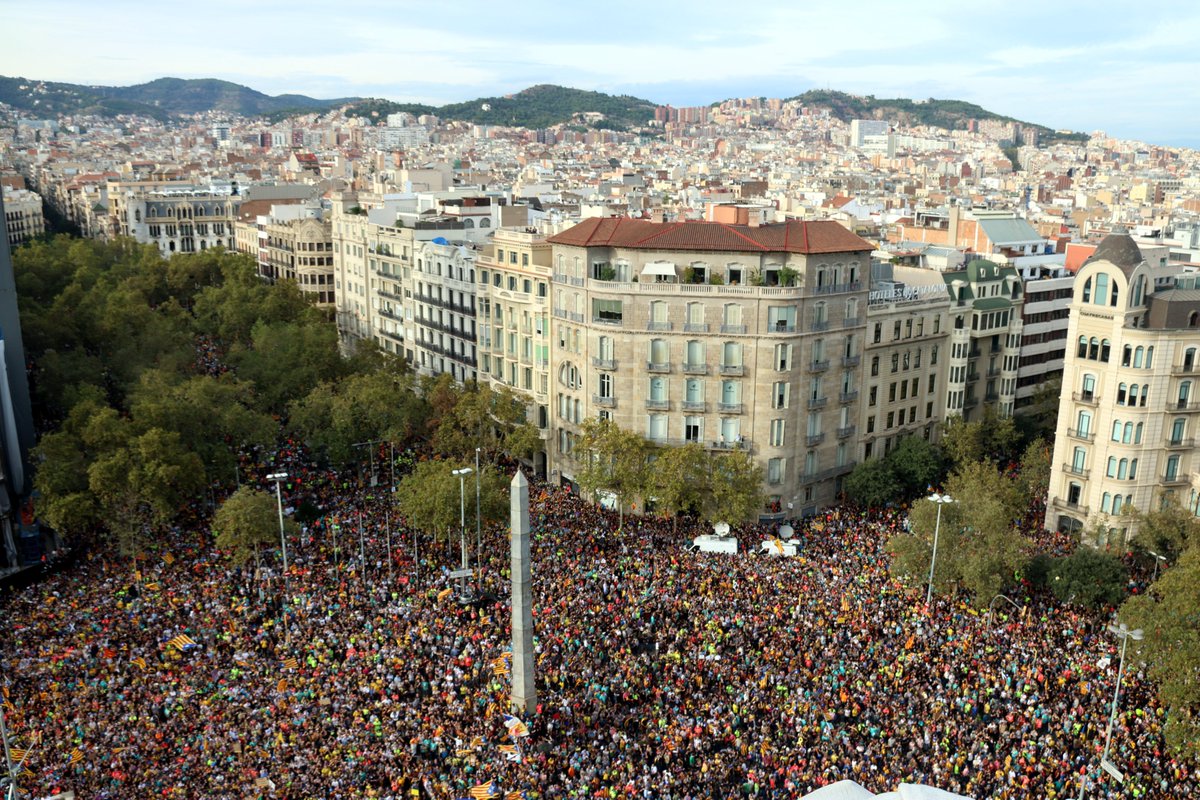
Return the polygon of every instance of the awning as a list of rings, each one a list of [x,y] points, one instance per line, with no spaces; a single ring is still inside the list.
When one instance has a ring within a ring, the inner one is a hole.
[[[655,261],[645,265],[640,274],[644,276],[667,277],[676,278],[675,263],[662,261]]]

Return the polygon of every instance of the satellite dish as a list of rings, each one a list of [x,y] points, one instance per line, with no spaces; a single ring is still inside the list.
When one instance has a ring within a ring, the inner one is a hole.
[[[728,536],[730,532],[730,525],[726,522],[717,522],[713,527],[715,535],[720,536],[718,537]]]

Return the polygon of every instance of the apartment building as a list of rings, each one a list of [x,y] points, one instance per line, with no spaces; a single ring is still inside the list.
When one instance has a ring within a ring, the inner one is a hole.
[[[258,260],[259,276],[272,281],[281,279],[294,281],[305,296],[317,305],[332,305],[335,299],[331,223],[324,219],[320,206],[286,205],[272,207],[270,214],[259,217],[260,245]]]
[[[854,467],[853,449],[834,433],[860,419],[859,367],[852,358],[861,356],[871,244],[834,222],[793,222],[758,226],[699,222],[661,223],[620,218],[593,218],[553,236],[551,372],[551,478],[572,479],[574,442],[583,419],[600,415],[662,443],[698,442],[711,449],[747,448],[763,467],[768,498],[765,518],[807,512],[834,501],[842,476]]]
[[[495,230],[491,246],[481,250],[476,261],[477,288],[479,381],[510,387],[528,399],[527,419],[538,426],[544,440],[550,438],[550,385],[551,339],[550,298],[552,247],[535,228],[501,228]],[[540,476],[546,475],[546,455],[540,453],[533,467]]]
[[[970,260],[963,269],[941,273],[951,301],[950,359],[947,378],[946,415],[959,414],[969,421],[980,419],[985,407],[991,407],[1002,416],[1012,416],[1015,404],[1022,326],[1023,284],[1016,269],[983,259]]]
[[[1017,412],[1032,404],[1039,387],[1062,376],[1069,321],[1070,300],[1073,292],[1074,277],[1061,268],[1049,269],[1037,269],[1037,276],[1024,280],[1024,301],[1021,312],[1022,326],[1017,385],[1014,407]]]
[[[865,395],[855,427],[838,426],[837,436],[855,448],[861,460],[884,456],[906,436],[914,435],[936,440],[945,414],[944,390],[950,361],[950,300],[941,274],[930,269],[876,264],[867,305],[863,355],[864,365],[862,383]],[[859,356],[851,354],[851,337],[847,337],[847,350],[839,355],[846,367],[857,367]]]
[[[3,205],[9,248],[15,248],[45,232],[41,195],[26,189],[12,189],[5,185],[3,189]]]
[[[449,373],[460,382],[476,380],[477,368],[476,345],[476,250],[464,245],[454,245],[439,237],[431,241],[418,242],[414,246],[411,276],[412,328],[406,344],[413,354],[410,360],[415,368],[423,374]]]
[[[1126,505],[1147,511],[1175,498],[1196,512],[1200,498],[1200,455],[1196,447],[1200,416],[1200,290],[1197,275],[1181,275],[1156,290],[1157,259],[1151,262],[1127,233],[1109,234],[1075,276],[1053,461],[1046,526],[1062,530],[1100,530],[1090,544],[1122,547],[1134,532],[1119,515]]]
[[[233,193],[229,187],[203,188],[180,184],[169,186],[157,183],[143,185],[109,182],[108,194],[114,234],[132,237],[141,243],[154,243],[165,257],[177,252],[199,252],[211,247],[231,247],[235,244],[233,228],[241,198]]]

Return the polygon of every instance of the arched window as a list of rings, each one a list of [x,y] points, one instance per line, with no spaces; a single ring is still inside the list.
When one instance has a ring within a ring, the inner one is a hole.
[[[686,367],[693,368],[703,367],[706,361],[706,356],[704,342],[697,340],[689,340],[686,346]]]
[[[1091,337],[1089,341],[1089,345],[1088,358],[1091,360],[1097,360],[1099,355],[1099,340],[1095,337]]]
[[[1143,426],[1143,422],[1138,422],[1135,427],[1134,440],[1134,444],[1141,444],[1142,440]]]
[[[1109,304],[1112,308],[1118,306],[1119,290],[1119,286],[1115,279],[1112,286]]]
[[[1139,276],[1135,282],[1131,298],[1132,300],[1132,305],[1137,306],[1141,305],[1143,300],[1145,284],[1146,281],[1145,276]]]
[[[1184,380],[1179,386],[1177,398],[1178,398],[1178,405],[1181,409],[1186,407],[1190,398],[1191,381]]]
[[[1109,513],[1111,509],[1112,497],[1109,492],[1104,492],[1102,498],[1102,502],[1101,509],[1103,513]]]
[[[614,354],[613,339],[608,336],[600,336],[598,342],[598,358],[603,361],[614,361]]]
[[[1186,426],[1186,421],[1182,418],[1178,418],[1173,421],[1170,436],[1170,443],[1176,445],[1182,443],[1185,434]]]
[[[955,329],[959,330],[963,329],[964,325],[964,318],[961,314],[955,317]]]
[[[1118,420],[1113,420],[1111,439],[1114,442],[1119,442],[1121,437],[1122,423]]]
[[[1129,367],[1131,363],[1131,358],[1132,348],[1128,344],[1123,347],[1121,365],[1124,367]]]
[[[1188,321],[1188,327],[1197,327],[1200,322],[1200,312],[1192,311],[1189,316]]]
[[[1154,346],[1149,346],[1146,351],[1146,355],[1145,366],[1146,369],[1151,369],[1153,360],[1154,350]]]
[[[1104,363],[1108,363],[1110,359],[1111,343],[1107,338],[1101,341],[1101,346],[1099,360]]]
[[[1133,431],[1133,422],[1125,422],[1124,426],[1122,439],[1122,443],[1127,444],[1131,443]]]
[[[473,219],[467,217],[462,220],[464,229],[474,229],[475,225]]]
[[[1128,460],[1124,458],[1119,460],[1118,466],[1117,477],[1120,480],[1125,480],[1128,476]]]
[[[1094,397],[1095,387],[1095,376],[1088,374],[1083,375],[1082,388],[1082,395],[1085,400],[1090,400]]]
[[[1089,277],[1084,283],[1082,293],[1082,302],[1087,303],[1091,301],[1092,291],[1092,278]]]
[[[1078,343],[1077,358],[1086,358],[1088,350],[1088,342],[1086,336],[1080,336]]]
[[[559,377],[560,383],[567,388],[572,389],[576,389],[580,388],[581,384],[579,373],[574,364],[568,361],[563,363],[560,368]]]
[[[1128,478],[1130,480],[1136,480],[1137,474],[1138,458],[1133,458],[1130,462]]]
[[[1106,303],[1108,292],[1109,276],[1105,273],[1101,272],[1096,275],[1096,284],[1093,299],[1093,304],[1103,305]]]
[[[1106,477],[1115,478],[1117,473],[1117,459],[1111,455],[1107,461]]]
[[[479,222],[479,228],[486,229],[491,227],[491,219],[484,217]]]
[[[1122,502],[1122,496],[1118,494],[1114,496],[1113,501],[1112,508],[1112,512],[1114,515],[1120,513]]]
[[[1184,371],[1191,371],[1195,366],[1197,362],[1196,361],[1197,349],[1193,347],[1185,350],[1184,355],[1183,364],[1182,364]]]
[[[1142,368],[1144,357],[1144,349],[1142,346],[1138,346],[1135,351],[1133,365],[1136,368]]]
[[[1116,399],[1117,405],[1125,405],[1127,394],[1127,385],[1124,383],[1119,383]]]
[[[1139,405],[1141,407],[1146,407],[1148,402],[1148,396],[1149,384],[1142,384],[1141,387],[1141,393]]]
[[[1130,389],[1128,403],[1131,406],[1136,406],[1138,400],[1139,388],[1139,384],[1131,384]]]
[[[662,339],[655,339],[651,341],[649,349],[649,360],[651,364],[658,368],[666,367],[669,363],[669,347],[667,341]]]

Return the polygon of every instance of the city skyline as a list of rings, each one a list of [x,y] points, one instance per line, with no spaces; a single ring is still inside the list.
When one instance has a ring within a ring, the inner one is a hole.
[[[518,17],[505,8],[469,3],[450,17],[425,4],[368,2],[355,7],[355,14],[331,14],[317,26],[302,6],[270,2],[246,6],[217,1],[188,18],[185,42],[174,32],[180,21],[176,10],[135,0],[117,0],[99,17],[77,0],[57,0],[9,10],[10,45],[0,57],[0,74],[85,84],[130,85],[165,76],[230,80],[270,94],[301,93],[320,98],[358,96],[442,104],[513,93],[542,82],[633,96],[682,107],[747,96],[789,97],[817,87],[885,97],[933,97],[974,102],[990,111],[1054,128],[1066,128],[1165,145],[1196,147],[1200,85],[1179,78],[1196,70],[1200,11],[1161,4],[1142,5],[1136,18],[1106,3],[1041,9],[1035,25],[995,3],[950,13],[927,2],[907,8],[884,41],[861,22],[898,14],[892,6],[866,2],[853,17],[825,7],[747,9],[731,16],[726,7],[707,2],[651,8],[622,2],[606,5],[604,16],[541,2],[526,4]]]

